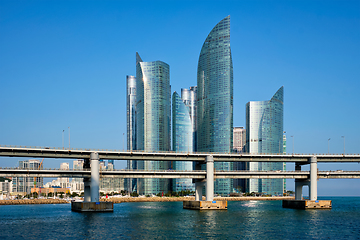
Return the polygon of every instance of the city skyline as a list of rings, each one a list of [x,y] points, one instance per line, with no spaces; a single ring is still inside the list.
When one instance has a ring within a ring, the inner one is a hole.
[[[5,103],[0,120],[0,144],[36,146],[62,147],[62,134],[65,129],[64,146],[68,146],[68,127],[71,127],[71,148],[88,148],[123,149],[126,144],[123,135],[126,131],[125,75],[135,75],[133,60],[134,52],[139,51],[145,59],[164,61],[170,65],[172,90],[178,92],[183,88],[196,85],[196,69],[201,43],[214,25],[225,16],[230,15],[232,19],[231,36],[234,71],[234,127],[245,126],[245,104],[249,101],[268,99],[270,93],[276,91],[277,86],[284,85],[287,91],[284,120],[284,130],[287,136],[287,153],[306,153],[328,153],[337,153],[359,153],[359,141],[357,137],[360,133],[357,123],[360,113],[356,109],[360,101],[355,91],[359,88],[359,34],[359,3],[350,1],[345,3],[316,1],[309,4],[298,2],[265,3],[231,2],[216,7],[213,1],[207,7],[200,3],[173,5],[169,3],[155,7],[150,4],[112,3],[110,7],[98,2],[90,3],[84,11],[82,4],[74,3],[71,13],[66,10],[66,4],[45,3],[40,6],[36,1],[19,6],[10,2],[2,2],[0,30],[6,37],[1,39],[0,77],[4,91],[0,98]],[[16,166],[19,159],[8,159],[2,166]],[[346,181],[339,180],[332,188],[342,191]],[[125,168],[126,164],[115,160],[115,168]],[[51,160],[44,160],[44,166],[52,167]],[[132,19],[130,14],[135,14],[137,20],[132,22],[123,19]],[[179,34],[187,30],[189,34],[181,34],[181,44],[178,40]],[[352,165],[348,168],[359,170],[358,165]],[[333,170],[341,167],[334,163]],[[319,187],[320,194],[325,187]],[[360,195],[359,189],[355,194]]]

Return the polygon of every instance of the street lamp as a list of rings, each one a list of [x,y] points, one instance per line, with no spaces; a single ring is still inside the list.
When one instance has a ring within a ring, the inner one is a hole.
[[[344,140],[344,156],[345,154],[345,136],[341,136]]]
[[[293,145],[293,155],[294,153],[294,136],[291,136]]]
[[[329,153],[329,142],[331,138],[329,138],[328,141],[328,155]]]
[[[62,132],[62,147],[64,150],[64,129]]]

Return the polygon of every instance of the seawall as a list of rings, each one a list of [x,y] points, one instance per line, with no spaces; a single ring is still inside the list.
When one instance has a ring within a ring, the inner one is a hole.
[[[0,205],[19,205],[36,204],[66,204],[70,202],[65,200],[59,199],[22,199],[20,200],[0,200]]]
[[[114,197],[110,198],[103,198],[99,201],[118,203],[129,202],[163,202],[194,201],[196,197]],[[17,205],[38,204],[65,204],[70,203],[69,201],[60,199],[22,199],[20,200],[0,200],[0,205]],[[272,200],[270,201],[279,200],[293,200],[296,198],[289,196],[291,197],[215,197],[214,200],[217,201],[248,201],[253,200],[257,201]],[[207,200],[204,196],[202,200]]]
[[[120,197],[118,198],[115,197],[111,198],[103,198],[99,201],[104,201],[116,203],[129,202],[166,202],[187,201],[194,201],[196,197]],[[291,200],[295,199],[295,198],[291,196],[290,197],[286,196],[288,197],[215,197],[214,200],[219,201],[247,201],[254,200],[258,201],[269,200]],[[205,196],[202,200],[206,200]]]

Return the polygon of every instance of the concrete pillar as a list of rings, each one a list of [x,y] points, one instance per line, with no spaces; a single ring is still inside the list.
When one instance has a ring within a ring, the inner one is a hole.
[[[202,189],[204,185],[204,182],[202,180],[194,179],[193,178],[193,183],[195,183],[195,201],[201,201],[202,199]],[[194,170],[201,170],[201,167],[202,163],[198,162],[194,162],[194,164],[193,166]]]
[[[302,200],[302,189],[304,184],[302,184],[304,183],[296,179],[295,182],[295,200]]]
[[[312,156],[310,160],[310,177],[309,194],[309,200],[317,200],[317,158],[316,156]]]
[[[210,155],[206,157],[206,201],[213,201],[214,197],[214,164],[213,157],[214,156]]]
[[[91,202],[99,202],[99,183],[100,179],[99,168],[99,157],[98,153],[94,152],[90,154],[91,170]]]
[[[84,178],[84,202],[91,202],[91,179],[89,178]]]
[[[202,189],[204,184],[202,183],[204,182],[202,182],[198,181],[200,182],[195,182],[195,201],[201,201],[202,199]]]
[[[301,180],[299,180],[295,179],[295,200],[302,200],[302,190],[303,184]],[[301,171],[301,165],[299,163],[295,163],[295,171]]]
[[[91,179],[89,178],[85,178],[83,179],[84,185],[84,202],[91,202]],[[83,170],[90,170],[90,160],[88,159],[84,159]]]

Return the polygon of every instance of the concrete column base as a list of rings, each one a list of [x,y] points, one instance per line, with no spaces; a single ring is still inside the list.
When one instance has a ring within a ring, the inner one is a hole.
[[[71,202],[71,209],[72,211],[81,212],[113,212],[113,203],[111,202]]]
[[[330,200],[283,200],[282,203],[283,208],[287,208],[302,209],[304,210],[309,209],[331,209],[332,207],[332,201]]]
[[[203,210],[227,210],[227,201],[184,201],[183,203],[183,207],[184,209]]]

